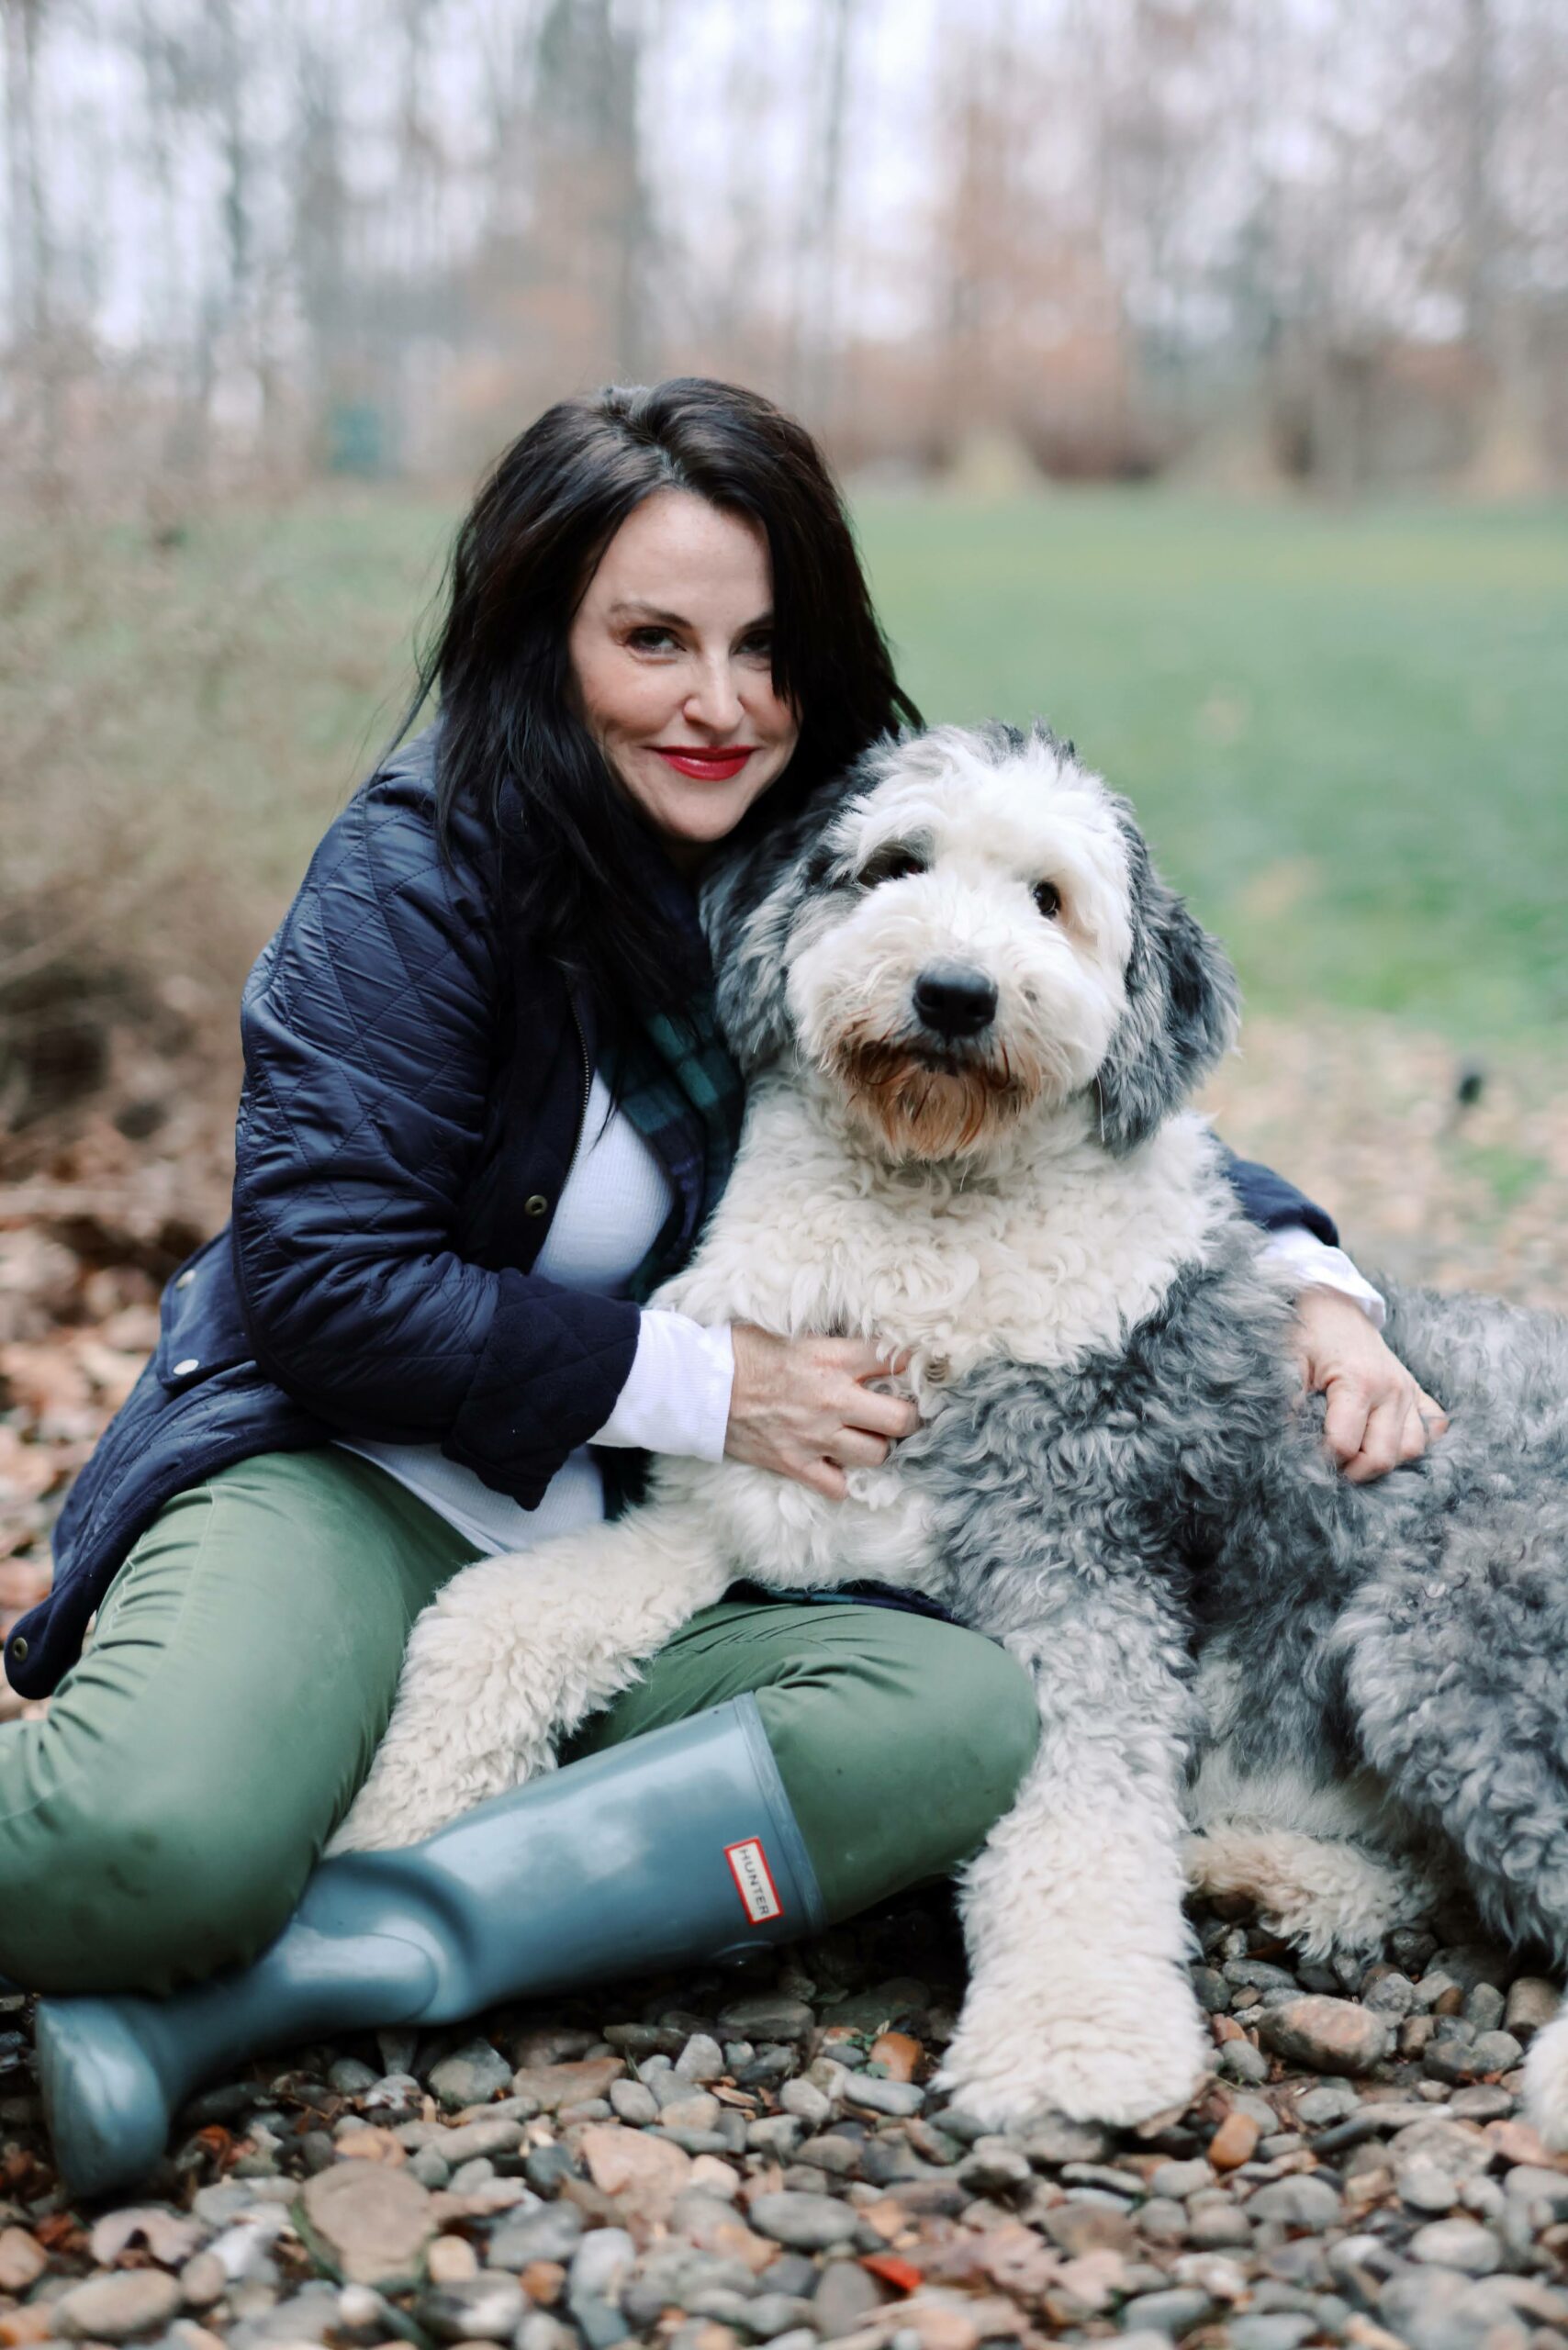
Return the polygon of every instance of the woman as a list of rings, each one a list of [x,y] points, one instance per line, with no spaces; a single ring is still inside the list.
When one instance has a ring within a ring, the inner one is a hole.
[[[12,1635],[6,1667],[18,1689],[56,1694],[47,1719],[0,1730],[0,1971],[46,1993],[169,1992],[271,1943],[370,1765],[414,1615],[460,1567],[601,1514],[601,1467],[637,1448],[739,1457],[834,1494],[913,1426],[912,1406],[876,1392],[877,1358],[859,1342],[708,1330],[640,1303],[689,1250],[734,1150],[740,1089],[715,1028],[691,886],[718,845],[753,840],[880,733],[916,713],[897,687],[835,490],[809,436],[761,397],[687,378],[559,403],[506,451],[459,532],[446,618],[402,732],[435,688],[440,721],[376,772],[332,826],[247,990],[233,1222],[170,1285],[160,1351],[79,1480],[60,1522],[56,1590]],[[776,1602],[743,1590],[700,1616],[578,1742],[598,1762],[477,1813],[418,1854],[327,1863],[306,1902],[364,1944],[323,2009],[265,1967],[225,1983],[227,2027],[281,2038],[330,2022],[460,2014],[502,1993],[838,1918],[964,1859],[1010,1802],[1036,1740],[1029,1684],[999,1648],[904,1607]],[[1265,1169],[1236,1168],[1242,1201],[1301,1266],[1304,1361],[1348,1475],[1372,1475],[1421,1450],[1423,1398],[1375,1335],[1372,1295],[1337,1250],[1329,1221]],[[462,1963],[445,1943],[414,1986],[376,1957],[378,1919],[439,1881],[442,1901],[469,1902]],[[610,1820],[618,1855],[612,1903],[587,1862]],[[472,1892],[500,1848],[511,1873],[498,1910]],[[504,1980],[473,1956],[491,1928],[516,1961]],[[538,1948],[516,1948],[514,1897],[527,1909]],[[53,2034],[56,2120],[70,2055]]]

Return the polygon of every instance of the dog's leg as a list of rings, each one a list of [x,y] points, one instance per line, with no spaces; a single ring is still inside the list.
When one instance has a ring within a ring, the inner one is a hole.
[[[1435,1853],[1415,1854],[1423,1840],[1373,1772],[1347,1765],[1334,1740],[1323,1695],[1305,1675],[1285,1690],[1269,1677],[1279,1643],[1249,1645],[1247,1627],[1235,1627],[1204,1648],[1198,1677],[1198,1697],[1206,1723],[1199,1766],[1184,1796],[1191,1831],[1183,1849],[1190,1885],[1196,1894],[1245,1897],[1256,1903],[1267,1924],[1313,1959],[1373,1953],[1394,1928],[1428,1918],[1454,1887]]]
[[[1544,1944],[1559,1964],[1568,1961],[1568,1688],[1560,1667],[1568,1632],[1562,1520],[1568,1507],[1549,1496],[1535,1505],[1489,1500],[1449,1521],[1447,1548],[1436,1566],[1389,1567],[1360,1593],[1341,1618],[1337,1636],[1345,1652],[1348,1707],[1365,1756],[1416,1821],[1439,1832],[1462,1867],[1463,1879],[1490,1927],[1506,1941]]]
[[[970,1958],[970,1987],[939,2080],[966,2109],[996,2129],[1012,2128],[1052,2108],[1076,2118],[1130,2123],[1188,2101],[1204,2071],[1208,2048],[1187,1975],[1179,1795],[1191,1706],[1181,1680],[1181,1631],[1158,1597],[1142,1586],[1078,1589],[1045,1631],[1008,1638],[1035,1677],[1043,1723],[1040,1747],[1016,1804],[965,1872],[959,1897]]]
[[[422,1839],[471,1806],[554,1766],[554,1743],[638,1677],[639,1667],[699,1608],[720,1597],[732,1571],[695,1511],[655,1504],[616,1521],[542,1545],[536,1551],[483,1561],[454,1577],[415,1622],[393,1715],[367,1780],[328,1849],[333,1852],[401,1846]]]
[[[1560,1663],[1568,1634],[1563,1564],[1568,1550],[1568,1507],[1553,1490],[1529,1503],[1483,1494],[1473,1512],[1454,1513],[1439,1567],[1384,1572],[1359,1596],[1341,1622],[1350,1704],[1365,1754],[1413,1815],[1437,1830],[1452,1849],[1485,1922],[1506,1942],[1544,1946],[1559,1968],[1568,1964],[1568,1695]],[[1527,2069],[1527,2110],[1543,2139],[1568,2149],[1568,2031],[1554,2023],[1532,2045]]]
[[[1223,1820],[1185,1841],[1184,1859],[1191,1889],[1205,1895],[1242,1895],[1255,1901],[1267,1927],[1295,1944],[1308,1960],[1323,1960],[1335,1953],[1368,1954],[1381,1948],[1392,1930],[1428,1917],[1441,1898],[1441,1888],[1431,1875],[1414,1863],[1377,1853],[1345,1839],[1300,1833],[1275,1826]]]
[[[1545,2145],[1555,2154],[1568,2153],[1568,2011],[1562,2012],[1538,2032],[1528,2052],[1524,2065],[1526,2112]]]

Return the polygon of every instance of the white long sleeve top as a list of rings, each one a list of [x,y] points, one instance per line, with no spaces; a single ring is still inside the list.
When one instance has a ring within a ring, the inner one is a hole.
[[[611,1107],[608,1087],[594,1074],[579,1146],[534,1270],[565,1286],[620,1295],[663,1225],[674,1196],[665,1169],[629,1118]],[[592,1442],[717,1460],[722,1456],[734,1370],[729,1326],[708,1327],[671,1310],[644,1308],[633,1362],[612,1412]],[[603,1516],[600,1474],[586,1446],[570,1454],[532,1511],[485,1484],[476,1473],[448,1460],[436,1445],[388,1444],[343,1438],[341,1446],[382,1467],[487,1555],[523,1550]]]
[[[671,1185],[657,1158],[594,1074],[580,1144],[536,1264],[537,1271],[566,1286],[619,1295],[661,1229],[672,1202]],[[644,1308],[631,1373],[594,1443],[718,1460],[723,1453],[734,1374],[734,1349],[728,1326],[708,1326],[666,1309]],[[339,1446],[377,1464],[434,1510],[486,1556],[522,1550],[603,1517],[600,1472],[585,1446],[568,1456],[535,1509],[527,1510],[443,1455],[439,1447],[340,1438]],[[1345,1255],[1298,1225],[1270,1236],[1266,1253],[1293,1266],[1300,1287],[1324,1286],[1352,1296],[1380,1328],[1384,1317],[1384,1302]]]

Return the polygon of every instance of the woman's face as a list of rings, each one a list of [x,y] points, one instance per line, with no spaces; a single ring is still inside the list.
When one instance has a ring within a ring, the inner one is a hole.
[[[644,498],[610,541],[572,622],[567,644],[581,713],[622,786],[647,813],[676,864],[689,870],[734,829],[751,804],[779,777],[793,753],[800,732],[796,713],[775,693],[771,673],[771,571],[766,538],[758,528],[688,491],[667,488]]]

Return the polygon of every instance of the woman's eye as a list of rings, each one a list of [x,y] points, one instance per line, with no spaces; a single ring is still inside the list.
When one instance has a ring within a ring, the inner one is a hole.
[[[626,642],[639,651],[658,651],[669,647],[674,642],[671,632],[667,629],[653,626],[646,626],[632,630]]]
[[[861,885],[868,890],[883,882],[923,874],[926,869],[924,860],[913,851],[894,845],[877,851],[861,868],[858,877]]]
[[[762,632],[743,641],[740,650],[751,657],[771,663],[773,652],[773,642],[770,634]]]
[[[1038,883],[1033,890],[1034,900],[1040,912],[1048,920],[1056,920],[1061,909],[1061,895],[1056,885],[1048,880]]]

